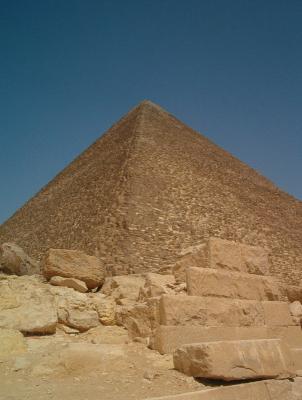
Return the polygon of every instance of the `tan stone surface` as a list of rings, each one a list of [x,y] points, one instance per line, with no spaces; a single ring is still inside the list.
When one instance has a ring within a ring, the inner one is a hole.
[[[266,340],[265,339],[260,340],[223,341],[187,344],[177,349],[173,354],[173,359],[175,368],[189,376],[199,377],[217,380],[217,379],[226,381],[255,379],[264,378],[288,378],[294,376],[294,368],[289,349],[281,340],[275,339]]]
[[[116,309],[116,304],[114,300],[110,298],[105,298],[98,294],[96,294],[92,299],[99,317],[100,322],[104,325],[115,325],[116,321],[116,315],[115,317]]]
[[[185,276],[185,269],[189,267],[211,268],[224,270],[234,272],[239,272],[263,275],[269,275],[269,263],[268,252],[264,249],[258,246],[250,246],[218,238],[212,237],[205,243],[191,248],[191,252],[187,250],[185,255],[177,262],[173,269],[175,275],[178,281],[181,281]]]
[[[281,339],[291,347],[302,347],[302,331],[300,326],[290,326],[286,327],[272,327],[268,328],[268,338],[270,337],[275,338],[279,338]]]
[[[206,268],[189,268],[186,270],[187,280],[187,290],[189,295],[202,296],[209,296],[250,300],[279,300],[281,296],[276,281],[270,277],[224,271]]]
[[[86,255],[84,252],[75,250],[57,249],[49,249],[41,265],[43,275],[49,279],[54,276],[59,276],[69,278],[75,278],[85,282],[88,288],[92,289],[96,287],[101,286],[104,281],[105,275],[105,268],[99,259],[95,257]]]
[[[262,304],[264,311],[265,324],[268,326],[288,326],[295,325],[290,313],[289,303],[278,301],[263,301]]]
[[[301,244],[302,203],[279,189],[267,179],[151,102],[143,102],[110,128],[105,134],[84,152],[0,227],[0,243],[14,240],[33,257],[41,257],[49,247],[56,248],[80,249],[91,255],[98,253],[113,274],[152,272],[156,272],[164,265],[173,265],[177,261],[179,249],[189,247],[212,236],[271,249],[272,272],[289,284],[295,284],[301,280],[302,251]]]
[[[50,288],[53,295],[54,295],[59,322],[73,328],[78,329],[81,333],[100,324],[99,317],[92,299],[87,296],[87,295],[65,287],[54,286]]]
[[[289,305],[290,311],[292,316],[297,317],[302,317],[302,306],[300,302],[301,301],[294,301]]]
[[[145,286],[141,289],[139,297],[141,299],[156,297],[163,295],[163,294],[174,293],[175,283],[175,279],[174,275],[165,275],[154,273],[147,273],[145,276]]]
[[[27,348],[26,343],[23,336],[19,331],[11,329],[4,329],[0,328],[0,360],[4,357],[20,354],[26,352]]]
[[[300,348],[291,348],[291,356],[293,360],[295,368],[296,371],[301,370],[302,370],[302,347]]]
[[[0,327],[3,328],[15,329],[25,333],[54,333],[57,321],[57,315],[54,298],[49,287],[33,277],[25,276],[19,277],[13,276],[6,279],[0,280]]]
[[[273,380],[265,380],[265,381],[223,386],[216,388],[205,390],[174,395],[167,395],[169,396],[147,398],[146,400],[299,400],[293,397],[292,387],[290,382],[286,380],[279,381]]]
[[[133,338],[139,337],[142,338],[147,338],[151,336],[152,332],[152,324],[151,319],[150,310],[147,304],[143,303],[137,303],[137,304],[125,306],[121,306],[117,308],[116,315],[117,324],[125,327],[128,331],[130,337]]]
[[[0,247],[0,270],[3,270],[5,272],[17,275],[31,275],[40,273],[40,267],[38,262],[34,260],[25,253],[22,248],[18,246],[14,243],[3,243]]]
[[[66,278],[58,276],[53,276],[52,278],[51,276],[49,283],[55,286],[61,286],[71,288],[76,290],[82,293],[84,293],[88,291],[87,285],[82,281],[78,279],[72,278]]]
[[[161,325],[155,330],[151,345],[155,349],[163,354],[170,353],[179,347],[185,344],[201,342],[206,342],[211,340],[216,341],[231,340],[266,339],[270,337],[270,333],[267,327],[207,327],[190,325],[182,326],[165,326]],[[281,334],[280,332],[275,332],[275,336],[271,337],[278,337],[277,333]],[[283,331],[282,334],[285,335]]]
[[[103,287],[102,285],[101,293],[110,296],[116,300],[117,304],[127,304],[135,302],[138,300],[141,289],[145,286],[145,279],[143,276],[134,274],[132,275],[118,276],[110,277],[106,278]]]
[[[281,327],[269,327],[265,326],[255,327],[209,327],[192,325],[180,326],[165,326],[161,325],[156,327],[151,342],[151,346],[163,354],[172,352],[179,347],[185,344],[210,341],[237,340],[270,339],[272,338],[281,339],[291,348],[302,348],[302,333],[301,328],[297,326]]]
[[[194,325],[217,326],[261,326],[265,325],[265,319],[264,310],[261,302],[252,300],[244,300],[217,298],[211,298],[195,296],[178,295],[180,296],[163,295],[160,301],[160,323],[163,325]]]

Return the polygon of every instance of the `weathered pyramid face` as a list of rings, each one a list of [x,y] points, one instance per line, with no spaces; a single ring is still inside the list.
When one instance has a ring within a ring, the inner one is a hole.
[[[0,227],[0,241],[15,241],[26,249],[31,255],[41,257],[49,247],[85,250],[89,254],[96,254],[103,259],[112,273],[122,273],[164,270],[176,261],[184,248],[202,242],[211,235],[271,249],[273,271],[289,282],[298,283],[302,275],[302,203],[276,188],[271,182],[151,102],[145,101],[132,110],[66,168],[35,196]]]

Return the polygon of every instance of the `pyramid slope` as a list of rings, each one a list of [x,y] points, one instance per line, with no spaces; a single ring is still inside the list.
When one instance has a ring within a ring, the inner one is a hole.
[[[263,246],[272,250],[273,272],[289,283],[297,284],[302,276],[302,203],[275,187],[271,182],[237,159],[188,127],[171,115],[152,103],[145,101],[130,112],[64,170],[39,193],[25,205],[0,228],[0,241],[15,240],[34,256],[41,256],[48,247],[78,248],[103,258],[112,273],[158,271],[174,263],[182,249],[212,236]]]

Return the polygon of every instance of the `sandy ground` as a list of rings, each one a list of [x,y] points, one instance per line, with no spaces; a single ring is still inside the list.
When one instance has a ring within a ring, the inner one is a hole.
[[[200,390],[205,386],[191,378],[187,377],[173,369],[172,357],[168,355],[163,356],[156,352],[149,349],[142,343],[129,342],[127,333],[123,328],[115,327],[100,327],[80,335],[68,335],[61,332],[51,336],[40,336],[26,338],[28,348],[27,352],[16,356],[12,356],[0,362],[0,400],[89,400],[93,399],[102,400],[136,399],[141,400],[149,397],[180,393],[190,391]]]

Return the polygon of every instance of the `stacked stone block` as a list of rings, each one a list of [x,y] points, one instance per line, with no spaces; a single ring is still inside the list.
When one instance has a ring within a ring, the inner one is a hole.
[[[294,369],[301,369],[302,341],[301,327],[297,325],[290,315],[289,306],[282,298],[277,280],[269,275],[269,258],[267,252],[263,249],[235,243],[215,238],[211,238],[207,243],[197,247],[196,251],[184,256],[175,266],[174,270],[176,278],[179,282],[185,280],[187,284],[187,295],[161,295],[158,306],[158,320],[159,324],[155,330],[152,340],[152,347],[163,353],[171,353],[185,345],[195,343],[247,341],[266,341],[264,346],[270,346],[270,340],[279,339],[288,346],[291,356],[295,363]]]

